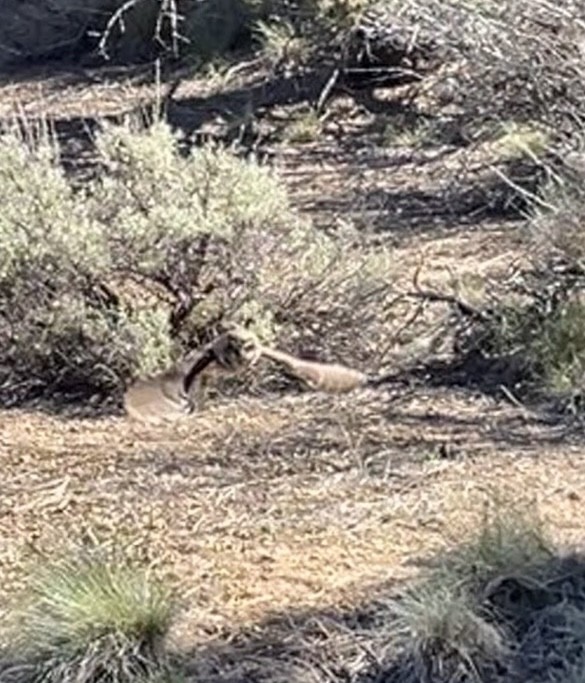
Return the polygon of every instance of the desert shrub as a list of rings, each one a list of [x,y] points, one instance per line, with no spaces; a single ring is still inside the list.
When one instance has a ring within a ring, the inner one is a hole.
[[[83,318],[92,326],[91,343],[100,337],[103,344],[107,344],[110,336],[110,322],[93,300],[81,293],[91,290],[98,277],[108,266],[109,256],[98,230],[85,210],[83,203],[77,200],[57,164],[54,150],[46,141],[33,149],[9,134],[1,139],[0,170],[3,211],[0,220],[0,240],[2,247],[0,274],[2,362],[4,378],[28,376],[30,383],[43,381],[36,371],[47,366],[60,366],[60,372],[75,362],[75,348],[84,349],[84,331],[80,322]]]
[[[164,642],[172,617],[172,603],[169,591],[150,573],[134,565],[107,557],[95,552],[74,554],[42,565],[31,574],[19,606],[13,613],[9,625],[9,650],[3,656],[16,663],[7,672],[9,679],[32,683],[36,681],[63,681],[124,683],[153,680],[156,675],[162,676],[166,669]]]
[[[563,166],[550,175],[541,188],[538,196],[533,202],[528,229],[528,242],[536,251],[536,260],[541,263],[550,262],[565,263],[572,271],[579,271],[583,269],[585,253],[585,243],[582,226],[585,215],[585,166],[582,154],[565,155]]]
[[[585,210],[585,194],[583,190],[584,170],[578,165],[572,168],[566,162],[560,172],[552,174],[533,203],[531,215],[529,219],[527,246],[534,263],[529,290],[532,300],[531,311],[538,311],[538,323],[531,332],[520,328],[519,332],[527,341],[529,354],[546,386],[556,394],[580,399],[584,390],[583,380],[585,369],[585,302],[582,295],[585,282],[584,256],[585,244],[583,240],[582,221]]]
[[[0,265],[0,338],[2,342],[1,373],[4,381],[20,383],[25,392],[37,386],[55,390],[83,391],[100,386],[115,387],[126,372],[152,370],[169,361],[171,350],[168,328],[168,315],[159,307],[125,309],[104,285],[113,266],[111,245],[107,241],[103,228],[91,213],[89,200],[83,191],[75,194],[59,166],[57,152],[46,137],[31,146],[11,133],[0,139],[0,170],[3,211],[0,221],[0,242],[2,246]]]
[[[540,334],[533,336],[530,346],[547,385],[558,394],[580,399],[584,389],[583,379],[585,371],[585,302],[582,297],[585,284],[585,245],[582,227],[585,214],[584,168],[579,164],[573,167],[566,163],[561,172],[554,174],[543,188],[535,205],[529,224],[529,244],[534,249],[533,258],[536,265],[536,284],[532,287],[540,292],[540,301],[544,300],[548,309],[541,326]]]
[[[286,142],[299,144],[315,142],[321,135],[323,124],[317,113],[313,109],[309,109],[300,113],[288,121],[283,131],[283,138]]]
[[[345,353],[348,359],[371,360],[384,332],[383,302],[387,299],[391,281],[391,263],[385,251],[369,252],[360,246],[351,230],[332,238],[315,229],[292,210],[284,187],[273,173],[251,159],[244,162],[221,148],[202,147],[183,159],[178,153],[178,140],[162,124],[138,135],[122,129],[112,129],[99,144],[107,171],[100,181],[94,196],[99,223],[107,225],[108,242],[113,246],[114,271],[157,282],[181,302],[189,302],[175,319],[181,323],[177,332],[191,339],[200,338],[206,329],[228,316],[244,324],[249,318],[266,341],[288,340],[295,348],[310,344],[317,353],[327,347],[330,353]]]
[[[529,340],[528,350],[534,359],[537,371],[544,381],[545,387],[560,396],[566,395],[579,394],[583,391],[583,379],[585,371],[585,304],[579,300],[567,302],[557,308],[551,315],[546,318]]]
[[[558,406],[574,409],[581,403],[583,392],[583,374],[585,370],[585,305],[577,291],[563,289],[566,275],[545,274],[538,272],[528,273],[531,291],[520,299],[504,294],[502,299],[492,308],[483,320],[475,323],[470,334],[468,329],[463,334],[465,341],[462,345],[465,354],[479,354],[499,369],[500,378],[521,397],[532,400],[552,399]]]
[[[532,121],[545,122],[553,132],[570,131],[583,115],[583,56],[580,46],[585,17],[581,3],[569,2],[555,5],[537,0],[526,0],[522,2],[491,2],[473,3],[465,48],[461,50],[468,56],[469,66],[460,86],[461,98],[465,97],[467,113],[471,116],[507,119],[510,114],[515,121],[525,123]],[[468,42],[473,34],[473,44]]]
[[[509,279],[493,284],[490,303],[484,307],[484,315],[462,330],[460,336],[460,349],[465,354],[476,353],[499,364],[516,389],[527,398],[553,398],[559,407],[576,408],[582,403],[585,363],[585,302],[583,298],[585,276],[583,257],[585,253],[582,230],[582,218],[585,205],[583,190],[583,169],[576,163],[569,166],[566,162],[555,168],[545,167],[547,179],[537,193],[529,197],[524,233],[524,266]]]
[[[10,134],[0,139],[0,173],[5,210],[0,219],[3,258],[0,264],[0,333],[2,340],[0,372],[7,397],[15,386],[14,399],[39,391],[81,393],[118,390],[128,378],[165,368],[181,351],[205,341],[225,319],[252,323],[267,342],[286,338],[296,351],[305,343],[359,360],[372,360],[385,328],[384,306],[390,286],[390,264],[385,253],[369,253],[353,242],[355,235],[326,236],[292,211],[285,189],[273,172],[251,159],[242,159],[220,147],[205,146],[182,155],[181,140],[160,122],[149,128],[106,127],[97,140],[101,171],[83,190],[73,191],[59,167],[54,151],[46,140],[32,146]]]

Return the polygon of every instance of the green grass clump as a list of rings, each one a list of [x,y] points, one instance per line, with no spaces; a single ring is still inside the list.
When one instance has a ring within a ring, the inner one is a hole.
[[[16,615],[17,622],[12,635],[11,646],[18,659],[27,663],[33,673],[26,679],[32,681],[92,683],[99,681],[110,683],[127,683],[147,680],[148,676],[163,675],[165,662],[163,643],[171,621],[172,605],[169,591],[146,571],[100,558],[87,556],[65,559],[48,565],[33,573],[27,588],[23,606]]]
[[[584,388],[585,366],[585,303],[580,300],[572,300],[565,303],[544,320],[538,334],[534,334],[530,341],[529,350],[533,354],[538,371],[545,383],[545,387],[556,395],[564,396],[582,393]]]

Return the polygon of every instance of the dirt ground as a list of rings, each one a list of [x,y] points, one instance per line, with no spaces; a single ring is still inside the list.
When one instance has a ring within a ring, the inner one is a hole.
[[[213,407],[177,428],[131,426],[124,417],[91,420],[13,411],[1,415],[0,446],[4,472],[0,516],[0,566],[4,578],[3,593],[19,586],[21,564],[34,547],[45,552],[74,537],[93,537],[134,547],[176,577],[187,607],[177,627],[190,642],[212,629],[251,624],[274,612],[352,602],[376,585],[405,578],[420,560],[461,540],[477,526],[486,502],[496,495],[515,500],[535,501],[560,542],[579,543],[582,533],[580,514],[585,473],[580,440],[560,426],[551,425],[481,396],[441,390],[402,398],[375,391],[343,399],[308,396],[240,400]]]
[[[72,411],[56,415],[41,409],[0,411],[0,460],[2,464],[2,494],[0,498],[0,615],[21,583],[23,568],[35,552],[50,552],[65,540],[87,537],[126,545],[147,557],[173,578],[180,592],[182,608],[173,633],[182,648],[204,643],[225,630],[254,626],[275,614],[353,604],[414,574],[420,562],[472,533],[492,495],[534,503],[561,545],[583,542],[582,499],[585,483],[582,435],[555,419],[472,388],[420,384],[407,389],[396,385],[337,398],[310,394],[253,397],[219,401],[179,427],[148,428],[130,423],[124,416],[82,417]],[[451,277],[498,277],[519,258],[520,224],[487,217],[472,205],[458,210],[455,180],[464,160],[456,150],[425,153],[377,146],[371,115],[362,111],[343,120],[347,134],[344,144],[334,142],[339,119],[320,140],[298,146],[271,146],[270,155],[288,183],[295,203],[323,226],[353,218],[374,228],[377,238],[392,245],[401,278],[407,281],[423,256],[425,283],[443,283]],[[47,77],[45,72],[5,80],[0,86],[0,114],[4,119],[18,111],[56,117],[58,130],[81,125],[82,118],[127,110],[140,100],[146,87],[104,72]],[[174,111],[189,109],[191,92],[178,93]]]

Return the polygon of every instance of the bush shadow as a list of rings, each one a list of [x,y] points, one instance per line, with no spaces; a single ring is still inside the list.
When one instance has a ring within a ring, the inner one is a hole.
[[[391,681],[402,683],[515,683],[571,680],[585,669],[585,555],[577,551],[543,550],[539,559],[516,567],[513,561],[479,578],[474,578],[474,566],[458,566],[469,586],[464,605],[487,631],[505,634],[506,656],[500,659],[481,650],[481,643],[466,644],[467,650],[460,647],[466,635],[430,614],[423,615],[432,630],[428,633],[419,632],[415,626],[420,615],[407,615],[410,608],[404,600],[409,593],[435,602],[447,585],[436,580],[452,564],[452,557],[467,548],[463,545],[450,551],[415,558],[404,563],[419,567],[420,574],[404,582],[392,579],[360,587],[360,594],[369,596],[354,603],[331,605],[320,608],[275,611],[262,620],[247,627],[228,627],[210,632],[200,628],[194,635],[182,634],[181,647],[170,650],[170,661],[177,680],[193,683],[372,683]],[[34,679],[35,663],[16,661],[5,649],[0,658],[0,679],[5,683],[22,683]],[[458,623],[459,615],[448,614],[442,618]],[[190,637],[196,638],[200,644],[188,647]]]
[[[204,680],[210,683],[302,683],[351,683],[443,681],[509,682],[557,680],[585,667],[585,643],[581,630],[585,622],[585,558],[581,553],[553,554],[546,562],[524,567],[520,573],[502,571],[487,585],[483,585],[478,600],[483,620],[507,633],[511,654],[505,662],[485,661],[479,669],[468,667],[454,647],[448,666],[441,670],[437,668],[441,647],[455,646],[456,634],[445,634],[445,642],[435,642],[436,649],[418,650],[406,632],[397,640],[395,618],[400,586],[391,582],[369,587],[371,598],[351,608],[333,607],[320,610],[294,611],[273,615],[248,629],[228,631],[201,646],[180,654],[177,661],[188,681]],[[420,561],[421,565],[445,561],[444,556]]]
[[[474,443],[468,439],[473,435],[479,435],[486,444],[505,446],[529,453],[548,446],[583,443],[583,415],[582,406],[571,401],[537,392],[527,381],[526,368],[520,366],[515,359],[501,358],[486,358],[477,352],[444,360],[432,360],[388,378],[380,387],[390,392],[396,382],[410,385],[411,390],[427,398],[436,394],[440,397],[445,392],[469,400],[480,395],[493,400],[493,416],[487,407],[462,416],[450,409],[423,412],[391,404],[383,411],[384,419],[409,425],[421,432],[422,439],[417,440],[432,451],[442,448],[443,440],[426,439],[423,431],[431,428],[447,430],[455,453],[459,444],[464,452]]]

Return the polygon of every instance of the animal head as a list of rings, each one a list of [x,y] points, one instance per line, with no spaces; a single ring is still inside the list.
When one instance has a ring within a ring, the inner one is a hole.
[[[249,367],[255,365],[262,355],[262,347],[256,335],[249,330],[241,326],[234,323],[228,323],[223,325],[223,333],[212,343],[212,349],[219,365],[228,370],[233,371],[243,367]]]

